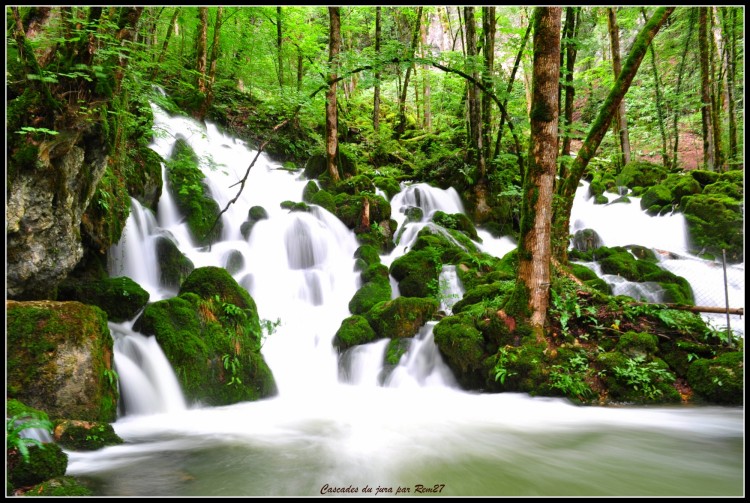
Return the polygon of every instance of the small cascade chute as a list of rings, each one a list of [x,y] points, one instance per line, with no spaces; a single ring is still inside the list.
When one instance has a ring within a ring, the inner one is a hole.
[[[425,324],[413,340],[408,350],[401,358],[398,364],[388,376],[384,385],[388,387],[430,387],[434,386],[441,387],[457,388],[458,384],[451,370],[444,361],[434,340],[433,329],[437,322],[432,321]]]

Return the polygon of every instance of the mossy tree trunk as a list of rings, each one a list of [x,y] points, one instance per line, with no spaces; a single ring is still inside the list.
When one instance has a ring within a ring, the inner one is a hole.
[[[378,69],[375,74],[375,81],[373,105],[373,129],[376,134],[379,133],[380,98],[380,79],[381,75],[378,66]],[[379,57],[380,53],[381,33],[381,8],[379,5],[376,9],[375,34],[375,49],[376,57]]]
[[[338,62],[341,45],[340,20],[340,7],[329,7],[330,30],[329,37],[329,85],[326,95],[326,147],[327,169],[333,183],[338,182],[340,178],[337,167],[338,139],[337,100],[336,92],[337,88],[337,72]]]
[[[697,9],[690,9],[690,16],[688,22],[688,31],[684,43],[677,77],[677,81],[675,91],[675,103],[672,107],[674,112],[673,114],[672,127],[674,140],[672,154],[672,168],[676,168],[678,161],[679,134],[678,125],[680,116],[681,102],[681,93],[683,78],[688,56],[696,19]]]
[[[663,100],[661,92],[661,87],[656,57],[656,53],[653,44],[650,47],[651,60],[654,80],[655,93],[657,116],[660,134],[662,139],[662,161],[664,166],[668,167],[671,165],[668,153],[669,152],[667,135],[663,110],[664,106]],[[642,13],[645,23],[648,19],[645,8],[642,8]]]
[[[220,32],[222,21],[223,7],[219,6],[216,11],[216,19],[215,21],[211,55],[208,65],[208,72],[206,84],[206,92],[205,97],[202,102],[198,114],[199,119],[204,119],[213,101],[214,95],[214,85],[216,77],[216,67],[219,56],[220,38]]]
[[[577,55],[577,44],[576,39],[578,32],[580,23],[581,7],[566,7],[566,25],[567,29],[564,40],[565,54],[565,62],[564,83],[565,94],[564,121],[563,121],[565,133],[563,139],[561,155],[570,155],[571,143],[571,128],[573,121],[573,116],[575,93],[575,88],[573,81],[575,62]]]
[[[200,7],[198,13],[199,23],[196,38],[196,71],[198,75],[197,80],[197,89],[201,94],[205,94],[206,90],[207,49],[207,35],[208,11],[208,7]]]
[[[410,63],[407,67],[405,74],[403,83],[399,97],[398,108],[398,123],[396,127],[397,136],[401,135],[405,132],[406,120],[405,107],[409,81],[413,64]],[[412,37],[410,49],[410,59],[413,59],[419,39],[422,12],[424,7],[420,6],[417,10],[417,19],[412,33]]]
[[[731,7],[722,7],[720,12],[722,13],[722,29],[723,37],[728,47],[726,52],[727,76],[727,81],[729,132],[729,160],[730,164],[729,169],[732,169],[734,164],[741,161],[738,157],[738,147],[735,97],[737,53],[737,8]]]
[[[699,7],[699,43],[701,86],[701,108],[703,143],[703,152],[704,156],[703,165],[704,169],[715,171],[715,156],[713,132],[712,117],[713,119],[710,86],[709,59],[709,55],[707,7]]]
[[[722,125],[723,121],[722,117],[723,103],[723,81],[722,74],[724,73],[722,65],[723,58],[721,58],[717,45],[716,36],[714,11],[714,7],[709,7],[708,13],[709,17],[709,28],[708,32],[710,53],[710,59],[711,105],[714,148],[714,158],[717,171],[723,171],[724,167],[724,157],[722,145]]]
[[[527,167],[522,196],[518,278],[516,289],[522,289],[517,299],[528,298],[529,321],[538,341],[543,341],[543,331],[549,302],[550,280],[552,202],[558,147],[558,99],[560,30],[562,9],[558,7],[541,7],[539,15],[535,16],[533,48],[534,54],[532,84],[531,135]]]
[[[562,264],[567,264],[567,251],[570,215],[576,190],[586,167],[595,154],[608,129],[622,99],[629,88],[652,40],[674,10],[674,7],[661,7],[656,10],[648,22],[640,31],[624,64],[621,72],[601,107],[577,156],[571,166],[569,175],[558,186],[553,222],[553,254]]]
[[[151,80],[155,80],[158,73],[160,67],[164,60],[166,56],[168,46],[173,33],[176,22],[182,7],[177,7],[174,11],[171,19],[168,26],[164,41],[162,45],[161,51],[155,64],[151,76]]]
[[[496,7],[482,7],[482,18],[484,38],[483,48],[484,62],[482,78],[485,88],[494,89],[492,76],[494,69],[495,35],[496,21],[495,23]],[[491,97],[483,92],[481,109],[482,115],[482,131],[483,159],[490,159],[492,155],[491,148],[491,128],[492,120]]]

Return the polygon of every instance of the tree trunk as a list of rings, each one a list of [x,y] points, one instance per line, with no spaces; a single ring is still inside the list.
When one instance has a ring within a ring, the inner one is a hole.
[[[328,172],[332,182],[337,183],[340,179],[337,165],[338,143],[337,104],[336,90],[338,88],[336,83],[339,54],[341,46],[340,21],[340,7],[328,7],[330,22],[329,47],[329,85],[326,95],[326,148],[327,166]]]
[[[488,89],[493,89],[493,81],[495,42],[495,24],[496,7],[482,7],[482,17],[484,40],[483,49],[484,63],[482,77],[484,85]],[[491,97],[487,94],[483,92],[481,105],[482,117],[482,131],[483,159],[491,159],[492,154],[491,149],[492,144],[491,139],[492,110],[491,105]]]
[[[204,119],[212,103],[214,96],[214,87],[216,72],[216,68],[219,55],[220,30],[222,22],[223,7],[219,6],[217,10],[212,45],[206,88],[206,96],[201,105],[198,116],[200,120]]]
[[[721,128],[722,130],[722,99],[723,95],[722,88],[723,81],[720,69],[717,69],[717,64],[720,68],[722,64],[722,59],[717,48],[716,38],[713,35],[715,31],[714,24],[713,7],[708,7],[709,25],[709,29],[708,33],[710,53],[709,61],[710,65],[711,98],[712,108],[711,106],[714,147],[714,160],[717,171],[723,171],[724,166]]]
[[[373,106],[373,127],[375,134],[379,133],[380,98],[380,78],[381,76],[378,65],[378,69],[375,73],[375,82]],[[376,9],[376,21],[375,44],[376,57],[379,57],[380,53],[381,31],[381,8],[379,5]]]
[[[196,39],[196,70],[198,74],[197,85],[197,89],[201,94],[205,94],[206,90],[206,78],[207,56],[207,17],[208,7],[199,7],[199,20],[198,31]]]
[[[663,108],[664,106],[661,94],[661,89],[654,46],[650,44],[650,50],[655,90],[656,107],[660,133],[662,140],[662,161],[664,167],[670,167],[670,160],[668,154],[668,143]],[[641,11],[645,22],[647,22],[648,18],[644,7]]]
[[[524,179],[521,208],[521,230],[519,242],[519,260],[516,299],[526,299],[530,324],[538,342],[544,342],[543,330],[549,305],[551,246],[551,225],[553,190],[558,149],[558,93],[560,60],[559,56],[561,17],[562,11],[561,7],[539,7],[541,13],[535,17],[533,45],[534,51],[532,85],[532,94],[530,143],[526,175]]]
[[[281,90],[283,90],[284,79],[283,76],[283,68],[282,45],[282,7],[277,5],[276,12],[276,32],[277,54],[278,76],[279,85]]]
[[[567,264],[567,254],[570,214],[576,190],[585,169],[598,148],[610,125],[611,121],[617,110],[620,102],[628,90],[651,41],[673,11],[675,7],[661,7],[656,10],[649,21],[640,31],[634,42],[631,50],[619,76],[616,80],[591,127],[589,132],[571,167],[570,173],[559,186],[557,202],[554,215],[553,241],[554,255],[563,264]]]
[[[621,167],[629,163],[631,158],[625,101],[622,99],[618,107],[616,117],[616,129],[619,133],[619,140],[621,151]],[[621,62],[619,38],[619,28],[616,18],[616,9],[611,7],[608,10],[608,23],[610,39],[613,68],[615,79],[621,74]]]
[[[423,89],[423,126],[426,131],[430,132],[432,128],[431,99],[431,88],[430,75],[427,65],[423,65],[422,69]],[[421,23],[421,53],[423,58],[427,57],[426,51],[427,43],[427,27],[430,23],[429,18],[426,23]]]
[[[154,81],[163,62],[166,55],[169,42],[173,33],[175,24],[178,16],[182,8],[176,7],[174,12],[169,24],[165,38],[158,58],[154,67],[152,71],[151,78]]]
[[[679,132],[678,125],[680,115],[680,111],[683,107],[681,101],[680,94],[682,86],[684,72],[686,64],[695,23],[696,19],[697,9],[691,9],[690,14],[688,28],[688,32],[686,37],[678,71],[675,93],[675,102],[673,106],[673,125],[672,123],[674,142],[673,146],[672,167],[674,170],[678,165]]]
[[[575,90],[573,83],[574,68],[577,55],[577,44],[574,40],[578,35],[580,20],[581,7],[566,7],[566,24],[569,16],[571,21],[569,36],[565,43],[566,53],[565,86],[564,130],[563,141],[561,153],[564,156],[570,156],[571,146],[571,132],[573,121]]]
[[[401,136],[405,130],[406,123],[405,110],[406,98],[408,90],[409,79],[413,64],[409,64],[406,70],[402,88],[399,98],[399,121],[396,129],[397,137]],[[421,5],[417,11],[417,17],[415,26],[413,31],[410,52],[410,59],[413,59],[417,47],[420,30],[421,19],[423,8]]]
[[[478,96],[479,92],[477,86],[472,83],[468,83],[469,126],[470,136],[470,143],[467,152],[467,163],[476,166],[478,170],[478,174],[477,179],[482,182],[486,176],[482,142],[481,104]],[[476,31],[474,11],[474,7],[464,7],[464,19],[466,31],[467,55],[467,60],[471,66],[469,72],[476,82],[479,77],[478,66],[476,60],[478,55]]]
[[[701,86],[701,109],[703,141],[703,151],[704,157],[703,168],[711,171],[715,170],[715,155],[713,135],[711,96],[710,89],[709,58],[708,33],[707,7],[699,7],[699,43]]]
[[[722,7],[723,20],[722,27],[723,35],[725,42],[728,46],[726,53],[727,63],[727,83],[729,127],[729,169],[733,169],[738,160],[737,128],[736,119],[735,88],[737,53],[736,31],[737,23],[737,7]]]

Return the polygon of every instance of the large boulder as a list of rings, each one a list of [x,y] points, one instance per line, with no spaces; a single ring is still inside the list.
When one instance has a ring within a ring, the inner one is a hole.
[[[178,296],[150,304],[133,327],[146,335],[154,335],[175,371],[182,389],[188,400],[215,406],[255,400],[275,395],[277,390],[273,376],[260,351],[263,340],[256,304],[247,291],[240,287],[226,270],[216,267],[203,267],[194,270],[183,283]]]
[[[26,302],[7,301],[6,305],[7,313],[7,334],[8,396],[47,413],[51,418],[74,418],[84,420],[111,422],[115,420],[118,397],[117,381],[113,369],[113,341],[108,327],[106,314],[97,307],[74,302],[31,301]]]
[[[100,307],[107,315],[109,321],[120,322],[132,319],[146,304],[149,299],[149,293],[128,277],[118,277],[92,281],[87,281],[68,279],[61,284],[58,290],[58,301],[75,301]]]

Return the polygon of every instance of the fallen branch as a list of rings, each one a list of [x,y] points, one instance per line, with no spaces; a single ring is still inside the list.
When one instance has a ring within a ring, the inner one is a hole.
[[[670,309],[681,310],[685,310],[693,312],[715,313],[722,314],[744,315],[744,308],[730,308],[710,306],[696,306],[676,304],[658,304]],[[633,305],[652,305],[654,304],[648,303],[637,302]]]

